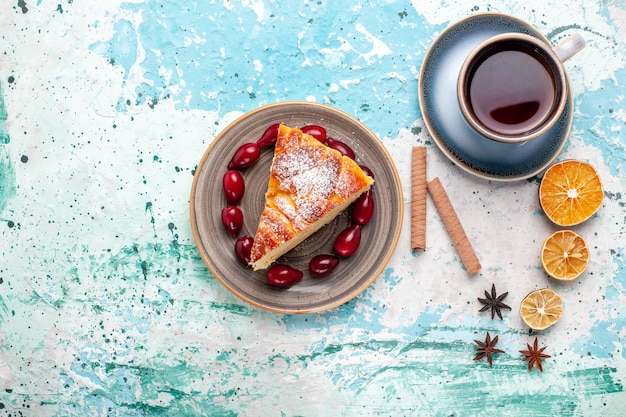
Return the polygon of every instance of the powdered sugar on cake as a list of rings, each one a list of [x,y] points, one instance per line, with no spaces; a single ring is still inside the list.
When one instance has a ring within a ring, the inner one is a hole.
[[[276,260],[329,222],[371,186],[373,182],[354,161],[299,130],[280,125],[276,143],[264,209],[261,215],[250,254],[250,264],[254,270],[267,268]]]
[[[275,177],[279,183],[280,189],[289,193],[292,198],[277,197],[275,201],[276,206],[293,224],[295,230],[302,230],[323,216],[327,211],[329,199],[336,191],[341,165],[340,160],[323,156],[322,150],[316,147],[302,147],[300,148],[291,148],[287,151],[276,156],[273,169]]]

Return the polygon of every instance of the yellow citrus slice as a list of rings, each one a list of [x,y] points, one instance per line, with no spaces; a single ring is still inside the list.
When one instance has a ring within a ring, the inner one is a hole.
[[[556,232],[548,237],[545,241],[541,253],[541,258],[542,264],[545,270],[551,277],[561,280],[574,280],[584,272],[587,267],[589,259],[589,252],[585,240],[578,234],[570,230],[562,230]]]
[[[548,288],[544,288],[532,292],[527,295],[522,302],[520,310],[520,314],[525,323],[533,330],[543,330],[553,325],[561,318],[563,310],[562,298],[552,290]]]
[[[556,224],[562,226],[572,226],[583,222],[591,217],[598,210],[602,203],[604,195],[602,184],[595,168],[586,162],[575,160],[567,160],[552,165],[545,173],[540,184],[539,193],[540,204],[547,217]]]

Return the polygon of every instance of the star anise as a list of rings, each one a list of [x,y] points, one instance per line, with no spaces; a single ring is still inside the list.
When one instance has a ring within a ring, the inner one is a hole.
[[[486,298],[478,298],[478,301],[485,305],[478,311],[483,312],[491,308],[491,318],[493,319],[495,317],[496,313],[500,319],[503,319],[501,310],[506,309],[511,310],[511,307],[503,303],[502,300],[508,295],[508,291],[498,296],[496,294],[495,284],[492,284],[491,293],[490,295],[487,291],[484,291]]]
[[[490,366],[492,366],[492,355],[496,353],[504,353],[504,351],[500,349],[496,349],[495,346],[498,341],[498,335],[492,340],[490,335],[487,331],[486,338],[484,343],[478,340],[473,340],[480,347],[476,348],[477,353],[473,360],[479,360],[486,357]]]
[[[520,350],[519,352],[526,356],[523,360],[528,362],[528,368],[529,372],[535,364],[541,373],[542,371],[542,364],[541,359],[550,358],[551,356],[543,353],[547,346],[545,346],[540,349],[538,347],[538,340],[536,336],[532,347],[527,343],[528,350]]]

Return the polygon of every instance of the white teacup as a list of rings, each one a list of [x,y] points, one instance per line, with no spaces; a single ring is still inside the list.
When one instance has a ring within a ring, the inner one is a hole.
[[[483,136],[500,142],[522,142],[535,138],[545,133],[556,123],[563,111],[567,100],[569,83],[562,63],[586,46],[583,38],[577,34],[565,40],[554,49],[543,40],[529,35],[517,33],[504,33],[490,38],[478,45],[465,60],[459,74],[457,88],[458,98],[462,113],[469,124]]]

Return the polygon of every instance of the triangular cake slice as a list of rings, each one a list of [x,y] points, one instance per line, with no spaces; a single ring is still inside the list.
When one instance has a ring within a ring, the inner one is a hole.
[[[374,180],[363,171],[354,160],[327,146],[299,129],[280,125],[272,163],[265,204],[254,239],[250,257],[250,265],[256,270],[267,268],[276,260],[332,220],[373,185]]]

